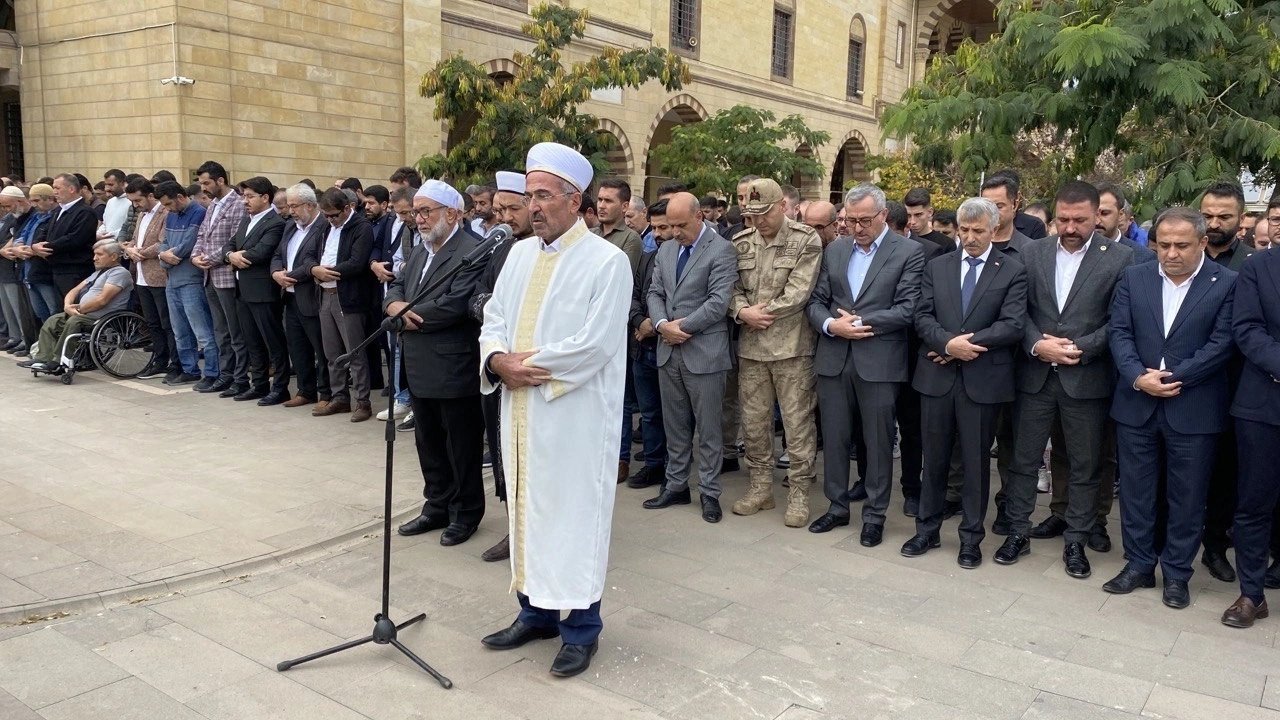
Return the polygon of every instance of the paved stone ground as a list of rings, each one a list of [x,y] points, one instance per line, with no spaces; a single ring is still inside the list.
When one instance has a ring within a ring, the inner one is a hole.
[[[1197,574],[1191,608],[1177,613],[1163,607],[1155,590],[1114,598],[1098,588],[1121,564],[1119,553],[1093,554],[1095,577],[1078,582],[1063,575],[1058,542],[1036,543],[1032,555],[1010,569],[988,563],[971,572],[955,566],[955,520],[945,525],[943,550],[909,561],[895,552],[912,530],[895,506],[881,548],[863,549],[853,527],[821,536],[782,527],[781,509],[707,526],[692,506],[647,512],[638,506],[649,491],[619,491],[601,650],[589,672],[574,680],[556,681],[545,672],[558,645],[545,641],[508,654],[485,651],[477,639],[509,622],[514,613],[507,567],[479,562],[478,554],[501,535],[501,507],[493,502],[480,534],[461,547],[442,549],[433,535],[394,541],[392,615],[399,620],[424,610],[430,617],[401,638],[456,682],[445,692],[392,649],[365,647],[278,674],[276,662],[367,633],[377,604],[380,541],[366,540],[305,561],[104,610],[0,629],[0,719],[9,720],[432,718],[848,718],[1120,720],[1137,716],[1202,720],[1280,718],[1280,662],[1275,620],[1263,621],[1251,631],[1232,631],[1216,622],[1236,589]],[[188,409],[197,398],[150,396],[133,388],[78,381],[72,389],[44,383],[16,393],[21,384],[0,372],[0,415],[53,437],[60,425],[16,408],[82,408],[97,403],[114,411],[98,420],[72,423],[89,437],[55,463],[24,449],[19,465],[0,457],[3,508],[33,503],[29,462],[48,462],[51,487],[80,472],[104,484],[129,473],[106,473],[93,451],[116,448],[107,435],[130,427],[140,438],[166,424],[186,428],[182,442],[168,446],[192,464],[195,438],[228,437],[241,454],[218,461],[224,469],[291,479],[285,460],[325,466],[317,457],[271,458],[278,427],[300,438],[292,419],[245,428],[263,409]],[[325,442],[342,463],[377,465],[380,435],[343,424]],[[206,502],[262,508],[272,495],[234,497],[243,483],[224,487]],[[151,447],[129,455],[131,466],[157,463],[168,451]],[[3,558],[15,537],[45,525],[32,521],[0,537]],[[78,562],[51,568],[50,578],[74,574]],[[727,482],[727,499],[743,491],[739,477]],[[266,515],[290,520],[287,506]],[[137,418],[131,405],[159,415]],[[69,521],[65,543],[79,528]]]

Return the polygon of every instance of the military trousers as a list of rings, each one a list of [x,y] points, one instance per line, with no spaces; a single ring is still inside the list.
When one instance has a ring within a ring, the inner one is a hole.
[[[740,407],[740,420],[745,446],[745,457],[750,479],[753,483],[772,480],[775,461],[773,436],[775,402],[780,410],[790,459],[789,475],[793,483],[808,487],[815,478],[816,434],[814,415],[816,404],[816,384],[811,356],[764,362],[741,358],[738,372]]]

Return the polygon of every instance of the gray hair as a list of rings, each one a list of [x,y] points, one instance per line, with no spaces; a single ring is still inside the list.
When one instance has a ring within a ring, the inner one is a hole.
[[[314,190],[309,186],[303,183],[298,183],[286,189],[286,198],[292,198],[304,204],[317,204],[317,198]]]
[[[1151,229],[1158,234],[1160,225],[1170,221],[1185,222],[1191,224],[1197,236],[1201,238],[1207,234],[1207,223],[1204,217],[1197,211],[1191,208],[1183,206],[1176,206],[1164,210],[1156,215]]]
[[[347,198],[349,206],[359,206],[360,202],[358,197],[354,190],[347,188],[342,188],[341,190]]]
[[[117,258],[123,256],[123,251],[119,243],[114,240],[108,240],[97,241],[93,246],[95,250],[101,250]]]
[[[964,200],[956,212],[957,223],[985,220],[990,229],[994,229],[999,221],[999,210],[993,201],[981,197],[974,197]]]
[[[864,182],[857,185],[847,191],[844,198],[844,205],[850,205],[855,204],[869,197],[873,199],[874,203],[874,210],[877,212],[883,211],[886,207],[887,198],[884,192],[877,186],[871,183]]]
[[[633,195],[629,203],[630,209],[635,212],[642,213],[648,209],[644,199],[637,195]]]

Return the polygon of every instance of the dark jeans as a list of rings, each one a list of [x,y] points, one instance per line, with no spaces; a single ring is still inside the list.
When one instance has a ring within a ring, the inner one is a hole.
[[[1269,546],[1275,520],[1273,514],[1280,503],[1280,484],[1277,480],[1277,469],[1280,465],[1280,426],[1239,419],[1235,419],[1239,467],[1238,502],[1234,522],[1234,532],[1236,567],[1240,582],[1241,594],[1251,598],[1257,605],[1264,600],[1264,578],[1267,567]],[[1123,496],[1122,508],[1128,501],[1127,491]]]
[[[633,364],[628,358],[626,370],[626,380],[624,388],[623,411],[619,461],[624,462],[629,462],[632,454],[631,448],[633,436],[632,422],[637,409],[636,394],[633,387]]]
[[[174,371],[181,370],[176,347],[176,341],[169,315],[166,291],[165,287],[135,286],[135,293],[147,323],[154,352],[153,364],[158,368]]]
[[[446,519],[451,523],[475,527],[479,525],[485,510],[482,464],[484,423],[479,395],[460,398],[444,399],[411,398],[415,420],[415,437],[424,486],[425,503],[421,514],[427,518]]]
[[[39,323],[43,324],[49,317],[62,311],[64,296],[59,294],[57,287],[50,281],[45,282],[28,282],[28,293],[34,313]]]
[[[601,602],[597,601],[586,609],[571,610],[563,620],[560,611],[537,608],[531,605],[527,596],[521,593],[516,593],[522,609],[517,619],[529,626],[546,629],[559,626],[561,641],[566,644],[581,645],[590,645],[596,641],[602,631],[603,625],[600,613]]]
[[[641,428],[643,435],[643,449],[645,467],[655,467],[665,465],[667,460],[666,441],[659,384],[659,373],[656,363],[656,349],[647,348],[642,346],[639,352],[639,356],[633,366],[633,387],[637,405],[641,416]]]

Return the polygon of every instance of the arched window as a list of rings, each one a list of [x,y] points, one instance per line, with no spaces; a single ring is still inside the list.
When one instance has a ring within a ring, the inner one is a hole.
[[[847,98],[852,101],[861,102],[863,91],[863,79],[866,38],[865,24],[860,16],[855,16],[851,22],[848,51],[847,84],[846,82]]]

